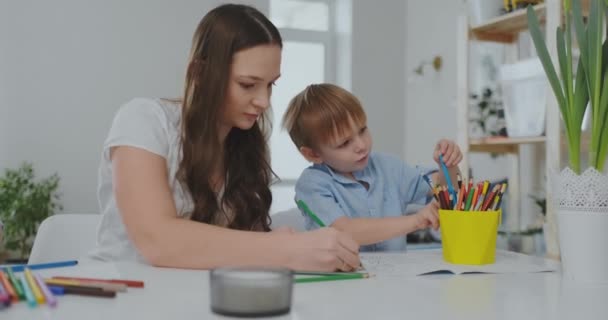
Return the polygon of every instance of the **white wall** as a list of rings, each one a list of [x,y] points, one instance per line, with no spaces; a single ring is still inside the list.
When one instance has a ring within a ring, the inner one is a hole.
[[[0,169],[17,166],[23,161],[32,161],[40,177],[57,172],[61,178],[60,182],[64,212],[98,212],[96,196],[97,172],[101,147],[115,111],[124,103],[134,97],[175,97],[180,95],[188,50],[194,29],[202,16],[221,1],[213,0],[164,1],[160,0],[132,0],[86,1],[74,0],[32,1],[0,1]],[[261,6],[267,12],[267,1],[247,1]]]
[[[192,34],[199,20],[208,11],[223,0],[185,0],[178,2],[158,0],[105,1],[87,2],[77,0],[35,1],[0,1],[0,169],[17,166],[21,161],[32,161],[41,177],[56,172],[60,175],[64,212],[97,212],[96,185],[100,150],[114,114],[121,104],[136,96],[173,97],[180,96],[186,59]],[[400,155],[410,163],[430,164],[434,143],[441,137],[456,138],[455,26],[457,14],[463,9],[461,1],[446,0],[370,1],[354,0],[352,4],[352,90],[362,101],[367,112],[376,150]],[[471,163],[476,166],[476,176],[492,178],[504,176],[505,159],[493,160],[484,155],[473,157]],[[443,68],[439,73],[427,67],[423,76],[414,75],[413,69],[422,61],[429,61],[436,53],[443,57]],[[268,0],[241,1],[251,3],[267,13]]]
[[[405,129],[405,159],[412,163],[428,163],[433,151],[436,141],[442,138],[456,140],[457,127],[456,92],[456,58],[457,19],[459,14],[466,12],[464,1],[442,0],[413,0],[407,2],[407,9],[406,27],[407,33],[406,75],[407,79],[406,92]],[[486,155],[474,154],[471,158],[471,164],[475,170],[475,176],[491,179],[504,177],[504,171],[505,160],[501,158],[493,159]],[[425,66],[423,75],[415,74],[414,69],[422,62],[431,61],[435,55],[440,55],[443,60],[443,65],[441,70],[437,72],[430,66]]]
[[[405,76],[404,72],[406,60],[406,36],[406,15],[406,1],[361,1],[353,0],[352,61],[352,91],[361,101],[368,116],[368,125],[371,131],[375,150],[401,155],[404,151],[403,125],[405,100]]]

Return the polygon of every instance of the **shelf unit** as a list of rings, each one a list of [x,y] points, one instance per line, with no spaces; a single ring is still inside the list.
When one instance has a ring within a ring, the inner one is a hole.
[[[559,171],[560,165],[560,117],[556,102],[551,91],[547,88],[546,135],[539,137],[515,138],[498,138],[470,139],[469,134],[469,90],[468,86],[469,78],[469,45],[471,40],[496,42],[506,44],[506,62],[513,62],[517,60],[517,42],[520,32],[527,30],[527,17],[526,10],[519,10],[500,16],[473,27],[469,27],[467,16],[463,15],[459,18],[457,48],[457,71],[458,143],[464,154],[464,158],[462,163],[463,173],[468,174],[470,152],[502,153],[510,158],[511,172],[509,183],[509,207],[512,212],[518,212],[512,218],[511,227],[520,228],[521,209],[520,196],[520,150],[522,145],[545,145],[545,165],[547,181],[546,186],[551,185],[551,173]],[[555,30],[562,20],[561,0],[545,0],[545,2],[534,6],[534,10],[548,30]],[[548,256],[558,256],[559,252],[557,244],[555,218],[554,211],[550,197],[550,192],[547,192],[547,223],[545,229],[545,238]],[[552,57],[556,60],[555,39],[554,33],[550,32],[546,37],[547,46]],[[582,0],[583,11],[587,14],[589,7],[589,0]]]

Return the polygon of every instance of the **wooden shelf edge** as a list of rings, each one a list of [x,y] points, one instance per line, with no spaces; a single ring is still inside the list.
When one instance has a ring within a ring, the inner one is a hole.
[[[547,140],[545,136],[538,136],[534,137],[494,137],[475,139],[469,139],[469,145],[517,145],[524,144],[543,143]]]
[[[481,41],[487,41],[503,43],[511,43],[516,41],[518,33],[524,30],[527,30],[527,16],[526,9],[520,9],[513,12],[499,16],[481,24],[474,26],[470,29],[471,37]],[[546,4],[542,3],[534,6],[535,11],[542,25],[545,23],[546,15]],[[583,14],[587,16],[588,14],[590,5],[589,0],[582,0],[582,6]]]
[[[542,136],[538,137],[520,137],[522,138],[497,137],[474,139],[469,140],[469,150],[472,152],[501,153],[519,153],[519,146],[523,144],[540,144],[546,142],[546,137]]]

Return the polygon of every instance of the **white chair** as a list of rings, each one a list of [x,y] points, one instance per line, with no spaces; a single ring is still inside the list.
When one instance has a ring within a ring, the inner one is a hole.
[[[101,215],[97,214],[58,214],[46,218],[39,226],[29,258],[28,263],[42,263],[55,261],[72,260],[76,260],[95,247],[96,243],[97,228],[101,219]]]
[[[285,226],[291,227],[297,231],[306,231],[305,225],[305,221],[304,217],[300,213],[299,209],[295,207],[284,211],[277,212],[276,214],[271,215],[272,222],[270,227],[273,229]]]

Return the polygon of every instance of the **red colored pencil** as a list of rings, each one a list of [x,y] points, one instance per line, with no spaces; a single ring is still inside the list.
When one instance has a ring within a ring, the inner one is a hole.
[[[482,206],[481,211],[487,211],[489,206],[492,204],[497,193],[500,189],[501,186],[499,185],[495,185],[490,193],[486,198]]]

